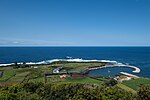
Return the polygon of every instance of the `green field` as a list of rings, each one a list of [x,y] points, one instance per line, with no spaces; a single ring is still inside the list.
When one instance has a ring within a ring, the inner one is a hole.
[[[86,84],[84,83],[89,84],[97,84],[98,85],[103,83],[103,82],[92,78],[86,77],[87,78],[74,79],[69,79],[69,78],[63,81],[66,82],[70,82],[77,83],[81,83]]]
[[[7,85],[18,84],[24,82],[33,81],[37,81],[41,80],[40,78],[44,79],[44,73],[48,71],[52,71],[52,68],[47,65],[48,66],[46,66],[41,65],[37,67],[40,67],[36,69],[32,68],[21,68],[5,67],[1,67],[0,70],[4,72],[2,77],[0,79],[0,85]],[[42,82],[44,82],[43,79]]]
[[[30,79],[28,82],[44,82],[44,77],[37,77],[39,78]]]
[[[125,90],[125,91],[132,92],[134,94],[136,94],[136,91],[129,87],[123,84],[119,83],[118,85],[117,83],[117,86]]]
[[[60,79],[59,76],[52,76],[48,78],[48,82],[61,82],[65,83],[63,82],[75,83],[88,84],[92,84],[99,85],[103,83],[105,81],[103,80],[99,80],[88,77],[85,77],[76,79],[72,79],[71,77],[63,79]]]
[[[99,85],[103,83],[107,80],[109,79],[100,78],[96,78],[84,77],[81,76],[80,78],[73,78],[69,75],[68,77],[61,79],[59,75],[52,75],[48,77],[47,78],[47,82],[63,82],[76,83],[89,84],[94,84]]]
[[[148,78],[140,78],[136,79],[127,81],[124,81],[123,84],[135,90],[138,90],[141,85],[145,85],[150,84],[150,79]]]
[[[15,76],[16,73],[15,72],[13,69],[5,69],[7,70],[3,70],[3,76],[0,78],[0,82],[4,82],[11,78],[11,77]]]
[[[84,71],[86,68],[96,66],[101,66],[105,64],[97,62],[93,63],[82,63],[68,62],[66,63],[62,62],[58,62],[60,63],[56,63],[48,65],[37,65],[38,68],[30,68],[32,67],[21,68],[5,67],[1,67],[0,70],[2,70],[4,73],[2,77],[0,79],[0,85],[6,85],[10,84],[9,85],[22,83],[27,82],[44,82],[44,73],[49,72],[53,72],[51,71],[59,66],[61,66],[65,69],[62,70],[73,71]],[[63,81],[66,82],[64,81],[68,82],[72,82],[89,83],[94,83],[98,84],[102,81],[94,79],[93,79],[86,77],[88,78],[78,79],[75,80],[67,79]],[[56,82],[61,81],[63,80],[59,78],[59,75],[55,76],[49,76],[53,78],[48,78],[48,82]]]
[[[52,64],[55,66],[62,66],[65,68],[63,69],[74,71],[83,71],[87,68],[95,66],[102,66],[105,64],[103,63],[98,62],[96,63],[83,63],[85,62],[81,63],[75,63],[71,62],[71,63],[57,64]]]
[[[14,76],[15,77],[10,78],[7,82],[14,84],[13,83],[15,84],[23,82],[24,78],[31,72],[22,72],[24,73],[19,73]]]

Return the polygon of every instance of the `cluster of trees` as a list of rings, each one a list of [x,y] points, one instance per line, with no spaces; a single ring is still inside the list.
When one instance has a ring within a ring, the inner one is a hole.
[[[138,97],[139,99],[137,100],[150,100],[150,85],[142,85],[139,90],[138,93]]]
[[[138,96],[136,96],[129,92],[127,92],[115,86],[104,86],[98,87],[100,86],[82,84],[74,83],[50,83],[46,84],[40,83],[24,83],[24,84],[7,87],[1,87],[0,90],[0,100],[150,100],[150,96],[149,95],[150,91],[150,87],[146,86],[141,87],[141,88],[138,93]]]

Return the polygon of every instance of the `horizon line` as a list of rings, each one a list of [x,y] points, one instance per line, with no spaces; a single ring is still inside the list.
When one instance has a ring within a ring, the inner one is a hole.
[[[70,46],[64,46],[66,45],[62,46],[55,46],[57,45],[53,46],[46,46],[38,45],[40,46],[35,45],[31,45],[33,46],[29,45],[27,46],[0,46],[1,47],[150,47],[150,45],[145,45],[141,46],[131,45],[124,46],[118,45],[106,45],[102,46],[94,45],[96,46],[92,45],[94,46],[90,45],[89,46],[87,45],[88,46],[84,45],[80,45],[82,46],[78,45],[72,46],[68,45]]]

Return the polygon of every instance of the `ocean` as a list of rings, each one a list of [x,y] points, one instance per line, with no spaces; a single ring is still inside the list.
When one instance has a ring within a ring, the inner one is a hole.
[[[141,70],[142,71],[138,74],[136,75],[143,77],[150,77],[150,47],[0,47],[0,64],[5,64],[17,62],[38,62],[56,59],[68,59],[65,57],[69,57],[73,59],[80,58],[88,60],[111,60],[116,61],[122,63],[128,64],[139,67]],[[95,74],[99,73],[101,72],[98,72]],[[109,70],[113,71],[112,69]],[[106,69],[104,70],[103,68],[104,72]],[[119,69],[118,69],[119,71],[121,70]],[[117,70],[116,68],[115,71]],[[130,68],[129,70],[131,70]],[[101,69],[100,71],[102,71]]]

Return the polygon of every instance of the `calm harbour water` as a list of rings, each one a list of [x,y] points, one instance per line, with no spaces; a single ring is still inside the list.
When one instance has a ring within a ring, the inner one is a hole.
[[[21,62],[37,62],[55,59],[65,59],[67,55],[73,58],[91,59],[106,60],[114,60],[118,62],[125,63],[139,67],[141,69],[141,73],[137,74],[138,75],[144,77],[150,77],[150,47],[0,47],[0,64],[6,63]],[[100,76],[102,72],[104,75],[110,71],[109,75],[110,74],[112,73],[112,76],[114,75],[113,73],[117,73],[121,71],[124,71],[132,73],[132,69],[116,68],[112,68],[108,69],[104,69],[96,70],[94,75]],[[91,74],[93,74],[92,71]]]

